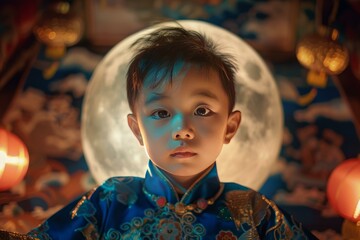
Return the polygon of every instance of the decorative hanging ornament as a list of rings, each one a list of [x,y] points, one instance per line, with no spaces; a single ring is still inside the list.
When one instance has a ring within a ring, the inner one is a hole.
[[[328,28],[322,25],[317,32],[306,36],[298,43],[296,50],[296,56],[299,62],[304,66],[310,70],[307,76],[307,80],[309,84],[318,87],[325,87],[327,82],[327,75],[337,75],[344,71],[348,64],[349,60],[349,54],[347,49],[342,45],[338,41],[339,32],[335,29]]]
[[[22,141],[16,136],[10,132],[0,127],[0,191],[9,189],[17,184],[22,181],[27,171],[29,163],[29,156],[28,151],[26,147]]]
[[[342,232],[344,239],[360,239],[360,158],[356,158],[352,159],[348,159],[336,167],[332,172],[329,178],[327,185],[327,194],[328,200],[330,204],[337,213],[341,216],[345,218],[342,229]],[[351,236],[355,238],[347,238]]]
[[[46,10],[44,14],[34,28],[34,33],[38,40],[47,45],[46,54],[48,57],[55,58],[59,58],[63,56],[66,50],[66,47],[71,46],[79,42],[83,34],[83,22],[80,16],[71,11],[69,3],[64,1],[56,1],[55,3],[50,5],[50,9]]]

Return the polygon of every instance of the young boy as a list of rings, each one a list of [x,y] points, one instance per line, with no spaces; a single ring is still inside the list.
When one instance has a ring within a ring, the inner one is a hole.
[[[228,144],[236,133],[241,121],[241,112],[233,110],[235,102],[234,74],[235,68],[232,57],[219,53],[217,47],[209,39],[197,32],[177,27],[168,27],[158,29],[138,40],[133,47],[137,47],[137,53],[130,64],[127,77],[127,92],[129,104],[132,113],[128,115],[128,124],[140,144],[144,146],[149,158],[148,168],[145,178],[131,177],[112,177],[96,189],[70,204],[27,235],[41,239],[272,239],[315,239],[312,235],[290,217],[284,215],[274,203],[258,193],[235,183],[221,183],[217,175],[216,160],[224,143]]]

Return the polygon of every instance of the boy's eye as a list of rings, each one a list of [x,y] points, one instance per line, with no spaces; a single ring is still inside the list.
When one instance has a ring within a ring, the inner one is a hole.
[[[159,119],[166,118],[170,116],[170,113],[168,111],[164,110],[157,110],[159,111],[155,111],[154,114],[153,112],[151,116],[155,118],[155,119]]]
[[[213,112],[209,109],[204,107],[200,107],[196,109],[194,114],[200,116],[207,116],[211,114]]]

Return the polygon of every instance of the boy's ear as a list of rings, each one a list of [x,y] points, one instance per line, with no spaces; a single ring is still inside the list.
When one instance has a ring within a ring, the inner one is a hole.
[[[234,111],[229,115],[228,119],[226,132],[224,140],[225,145],[226,144],[230,143],[231,139],[233,138],[237,131],[240,125],[241,119],[241,112],[239,111]]]
[[[139,142],[139,144],[143,146],[143,141],[139,127],[137,120],[134,114],[128,114],[127,117],[128,125],[132,132]]]

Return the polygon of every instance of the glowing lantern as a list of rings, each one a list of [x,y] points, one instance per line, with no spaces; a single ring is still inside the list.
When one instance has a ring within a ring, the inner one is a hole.
[[[327,74],[332,75],[340,74],[347,67],[349,60],[348,50],[337,41],[339,33],[336,29],[331,29],[324,27],[320,27],[318,32],[304,37],[298,44],[296,50],[296,57],[301,64],[310,70],[307,77],[308,83],[319,87],[326,87]]]
[[[29,162],[29,155],[27,149],[22,141],[18,137],[4,129],[0,128],[0,190],[4,190],[8,189],[17,184],[23,179],[27,171]]]
[[[336,212],[341,216],[345,218],[342,230],[343,236],[346,240],[350,236],[355,236],[360,237],[360,158],[358,159],[350,159],[345,161],[336,167],[331,174],[328,181],[327,188],[327,195],[329,202]],[[359,239],[358,237],[353,239]]]

